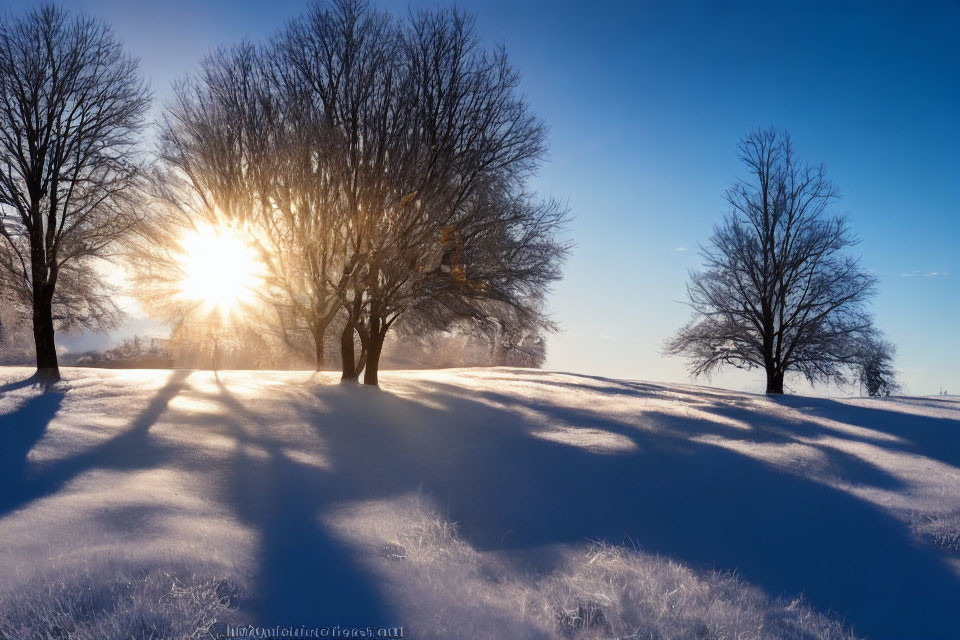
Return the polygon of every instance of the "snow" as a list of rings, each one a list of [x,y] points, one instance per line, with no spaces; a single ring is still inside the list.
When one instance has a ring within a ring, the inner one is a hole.
[[[65,368],[65,382],[45,393],[23,382],[32,372],[24,368],[0,368],[0,590],[16,590],[51,568],[122,562],[144,566],[187,562],[249,581],[251,617],[265,624],[417,625],[408,617],[415,585],[387,578],[369,551],[403,525],[411,500],[428,500],[442,520],[456,523],[465,546],[505,571],[546,575],[592,541],[629,542],[694,570],[735,571],[741,579],[774,597],[803,597],[818,610],[835,612],[858,633],[873,638],[956,638],[960,592],[960,555],[942,540],[960,540],[960,400],[956,398],[827,399],[790,396],[774,398],[716,389],[507,368],[382,373],[382,390],[338,384],[335,373],[276,372],[126,371]],[[454,619],[470,595],[454,582],[444,601]],[[491,620],[510,615],[498,609]]]

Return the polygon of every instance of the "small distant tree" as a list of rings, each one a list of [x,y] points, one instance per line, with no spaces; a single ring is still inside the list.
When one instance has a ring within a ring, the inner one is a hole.
[[[127,338],[119,345],[103,353],[98,362],[94,362],[92,357],[86,360],[92,366],[101,366],[115,368],[169,368],[174,363],[165,341],[136,335],[131,338]]]
[[[893,366],[893,359],[896,353],[896,347],[878,334],[869,336],[862,341],[856,365],[856,373],[858,381],[871,397],[889,396],[900,391],[900,386],[896,379],[896,372]]]
[[[112,246],[131,226],[139,168],[132,153],[149,101],[146,88],[138,76],[136,61],[126,55],[110,27],[89,17],[72,17],[60,8],[45,6],[19,16],[0,17],[0,248],[0,278],[15,292],[20,303],[31,308],[38,377],[50,383],[60,378],[54,335],[55,327],[83,326],[98,329],[113,323],[120,313],[92,261],[108,256]]]
[[[725,195],[731,210],[701,250],[704,268],[691,274],[687,292],[694,318],[666,343],[667,354],[687,356],[693,375],[708,374],[727,364],[743,369],[762,368],[766,373],[766,393],[783,394],[784,374],[794,370],[811,382],[840,381],[859,364],[860,344],[873,332],[871,315],[864,309],[875,288],[876,278],[861,269],[856,258],[845,253],[856,241],[843,218],[831,215],[831,206],[838,196],[823,167],[798,162],[788,134],[771,129],[758,131],[745,137],[739,145],[740,157],[749,172],[749,178],[736,183]]]

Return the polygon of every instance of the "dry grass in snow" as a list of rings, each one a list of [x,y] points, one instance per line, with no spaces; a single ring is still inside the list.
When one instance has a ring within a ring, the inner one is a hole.
[[[392,504],[374,503],[352,508],[334,516],[330,523],[346,537],[357,541],[370,571],[375,572],[401,603],[409,618],[408,632],[415,638],[481,637],[610,639],[787,640],[852,640],[856,637],[836,618],[816,612],[800,597],[790,600],[773,599],[730,573],[694,570],[629,544],[587,543],[556,552],[551,571],[522,571],[511,565],[509,556],[479,554],[460,536],[457,525],[439,515],[433,501],[415,494]]]
[[[163,568],[137,569],[115,561],[89,567],[74,567],[70,569],[48,569],[16,590],[0,593],[0,640],[143,640],[208,638],[218,622],[226,617],[235,618],[239,591],[237,583],[229,580],[213,578],[195,569],[172,563]]]

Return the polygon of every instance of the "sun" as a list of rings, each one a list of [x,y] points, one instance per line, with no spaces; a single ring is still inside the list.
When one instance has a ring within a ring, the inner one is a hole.
[[[207,311],[217,310],[222,314],[227,314],[254,300],[257,288],[262,284],[263,266],[247,234],[230,226],[204,226],[185,234],[180,242],[182,279],[179,284],[180,298],[201,303]]]

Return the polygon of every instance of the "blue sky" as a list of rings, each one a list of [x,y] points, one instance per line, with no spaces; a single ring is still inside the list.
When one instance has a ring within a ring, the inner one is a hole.
[[[687,381],[682,361],[660,356],[661,342],[689,317],[681,301],[688,270],[698,266],[696,249],[725,210],[722,191],[739,174],[735,146],[740,136],[757,127],[772,125],[790,130],[802,159],[824,163],[843,197],[835,210],[847,216],[859,236],[863,266],[880,274],[880,290],[874,305],[877,322],[899,347],[898,366],[910,393],[960,392],[960,149],[960,2],[654,2],[596,3],[549,1],[473,1],[456,3],[476,15],[479,34],[490,43],[503,43],[523,77],[522,90],[550,130],[551,154],[535,183],[542,193],[566,200],[575,216],[568,233],[577,245],[549,305],[564,332],[551,338],[548,368],[650,380]],[[111,21],[143,68],[160,100],[169,96],[169,82],[190,70],[211,46],[268,35],[303,8],[302,1],[244,2],[240,1],[137,3],[108,0],[79,0],[69,3]],[[761,374],[717,376],[712,384],[762,391]],[[402,13],[409,4],[379,0],[378,5]],[[14,11],[33,3],[17,0],[6,5]],[[408,6],[436,7],[438,2],[415,2]]]

